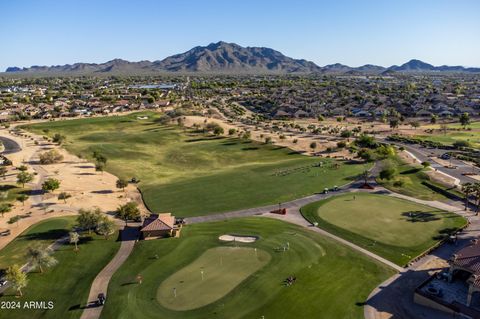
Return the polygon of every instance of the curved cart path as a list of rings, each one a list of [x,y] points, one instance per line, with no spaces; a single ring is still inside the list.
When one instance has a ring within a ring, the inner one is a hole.
[[[100,317],[103,307],[104,306],[96,306],[95,304],[98,294],[103,293],[106,295],[110,279],[113,275],[129,256],[133,250],[136,241],[139,235],[138,227],[132,226],[134,227],[125,227],[121,232],[121,245],[117,253],[114,257],[102,270],[96,277],[92,283],[88,299],[88,303],[80,318],[81,319],[96,319]]]
[[[301,207],[336,195],[353,192],[368,192],[382,194],[400,198],[446,211],[453,212],[462,212],[461,208],[437,201],[426,201],[395,193],[377,185],[372,179],[369,184],[376,185],[375,190],[369,190],[359,189],[363,182],[356,182],[341,187],[338,191],[327,194],[317,194],[298,199],[283,203],[281,203],[281,208],[287,208],[287,215],[270,214],[272,210],[278,209],[279,205],[272,205],[256,208],[247,209],[206,216],[202,216],[185,218],[186,224],[217,221],[235,218],[253,216],[261,216],[278,219],[305,227],[313,231],[333,239],[358,251],[400,272],[406,271],[404,268],[349,241],[328,232],[318,227],[314,227],[311,223],[306,220],[300,212]]]

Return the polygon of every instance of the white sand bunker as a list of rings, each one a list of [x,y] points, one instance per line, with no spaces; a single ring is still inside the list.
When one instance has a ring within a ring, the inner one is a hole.
[[[224,241],[229,241],[227,242],[233,241],[247,243],[251,243],[255,242],[258,238],[253,236],[243,236],[224,234],[226,235],[223,235],[219,236],[219,240]]]

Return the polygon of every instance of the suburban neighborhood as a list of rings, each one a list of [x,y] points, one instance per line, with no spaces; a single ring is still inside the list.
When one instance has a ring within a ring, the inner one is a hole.
[[[5,44],[0,53],[0,319],[190,319],[194,318],[255,319],[480,319],[480,45],[478,39],[480,3],[474,0],[370,1],[251,1],[236,2],[204,1],[85,1],[24,0],[0,3],[0,34]]]

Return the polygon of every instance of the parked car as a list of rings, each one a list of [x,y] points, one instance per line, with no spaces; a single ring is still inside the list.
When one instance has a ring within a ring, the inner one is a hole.
[[[451,157],[451,155],[447,153],[443,153],[445,154],[442,154],[440,158],[445,160],[449,160]]]
[[[0,287],[6,286],[5,285],[9,282],[7,280],[3,279],[1,279],[0,282]]]

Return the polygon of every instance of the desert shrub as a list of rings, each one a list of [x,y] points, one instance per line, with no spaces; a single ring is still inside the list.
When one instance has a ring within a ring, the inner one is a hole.
[[[54,149],[52,149],[39,155],[40,163],[43,164],[52,164],[57,163],[62,161],[64,157],[58,151]]]

